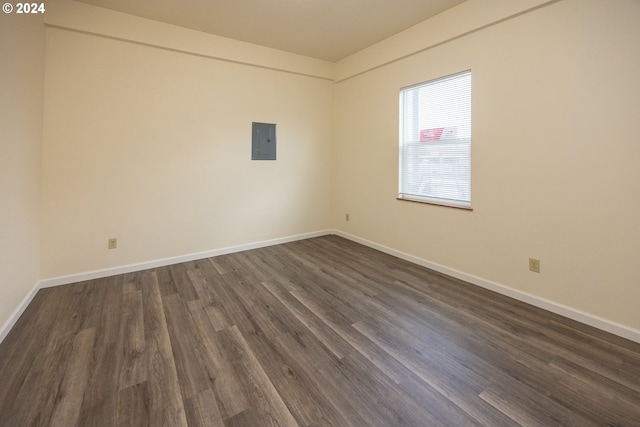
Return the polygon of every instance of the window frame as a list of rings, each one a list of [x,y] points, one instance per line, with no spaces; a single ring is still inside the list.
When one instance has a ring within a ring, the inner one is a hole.
[[[472,135],[471,131],[472,101],[472,71],[469,69],[463,71],[431,79],[423,82],[400,88],[399,93],[399,129],[398,133],[399,139],[398,152],[399,156],[398,161],[398,191],[397,200],[406,201],[449,207],[466,210],[473,211],[472,204],[471,194],[472,177],[471,173],[472,159]],[[470,83],[468,97],[469,95],[469,138],[454,138],[458,140],[468,140],[468,201],[460,199],[441,197],[435,197],[431,195],[419,194],[408,194],[406,186],[403,188],[404,180],[403,182],[404,171],[406,151],[407,142],[404,134],[405,130],[405,114],[404,97],[407,92],[421,87],[433,85],[439,82],[449,81],[458,77],[469,75]]]

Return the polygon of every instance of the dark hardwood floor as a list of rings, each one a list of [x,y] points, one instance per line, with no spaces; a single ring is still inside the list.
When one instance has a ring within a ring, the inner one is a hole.
[[[113,277],[40,290],[0,347],[0,426],[276,426],[640,426],[640,345],[401,260],[335,236],[327,236]]]

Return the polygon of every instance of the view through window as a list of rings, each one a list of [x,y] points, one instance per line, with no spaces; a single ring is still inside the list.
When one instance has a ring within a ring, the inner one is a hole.
[[[400,159],[399,194],[398,198],[465,208],[471,208],[471,71],[466,71],[406,88],[400,90]]]

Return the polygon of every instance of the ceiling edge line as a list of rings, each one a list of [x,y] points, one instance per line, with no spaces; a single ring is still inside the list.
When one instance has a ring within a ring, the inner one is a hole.
[[[562,1],[563,0],[552,0],[505,17],[454,36],[403,55],[393,59],[357,72],[346,77],[334,79],[334,83],[338,84],[378,69],[392,64],[435,48],[472,34],[502,23],[534,11]]]
[[[45,23],[45,27],[72,32],[82,34],[123,42],[172,52],[219,61],[274,71],[297,75],[305,77],[314,78],[328,81],[335,82],[335,79],[328,77],[295,71],[284,68],[273,67],[249,62],[230,59],[191,51],[182,49],[168,47],[157,44],[133,40],[125,38],[113,36],[85,30],[82,30],[70,27]]]

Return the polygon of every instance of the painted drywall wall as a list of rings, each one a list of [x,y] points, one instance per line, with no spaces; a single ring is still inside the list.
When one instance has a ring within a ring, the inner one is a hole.
[[[486,26],[467,13],[472,1],[448,15],[473,24],[465,36],[434,30],[433,22],[424,23],[335,65],[330,65],[274,52],[72,2],[57,2],[48,14],[47,87],[43,198],[44,210],[42,278],[78,273],[325,228],[329,185],[333,192],[330,226],[384,245],[637,329],[638,228],[631,217],[638,206],[638,173],[631,163],[639,152],[634,144],[638,62],[630,50],[637,42],[638,2],[588,2],[525,0],[514,9],[545,6],[505,22],[488,8]],[[400,87],[468,68],[474,71],[474,212],[468,212],[397,201],[397,92]],[[293,158],[282,168],[251,164],[239,154],[248,139],[245,121],[277,121],[280,125],[288,121]],[[35,236],[37,209],[37,184],[18,191],[3,180],[4,199],[28,214],[15,221],[2,220],[3,232],[15,227],[31,258],[23,258],[28,283],[37,279]],[[9,313],[27,291],[13,286],[1,292]],[[22,175],[36,179],[34,156],[22,151]],[[540,276],[525,270],[529,255],[543,259]],[[3,267],[15,264],[16,245],[3,246]],[[291,195],[278,194],[276,203],[257,187],[292,189]],[[334,104],[327,79],[335,74],[341,82],[336,87]],[[20,49],[20,61],[37,59],[33,49]],[[107,251],[107,237],[119,237],[119,249]],[[28,29],[5,26],[12,39]],[[23,98],[13,97],[15,105],[38,105]],[[602,134],[622,135],[601,145]],[[38,128],[22,126],[22,136]],[[344,223],[344,212],[351,212],[351,222]],[[261,229],[259,219],[274,223]],[[500,12],[514,13],[505,3]],[[328,124],[333,105],[334,124]]]
[[[468,0],[437,15],[356,53],[338,62],[335,71],[336,81],[341,81],[370,70],[390,63],[449,41],[518,15],[546,5],[559,0],[493,0],[489,2],[482,0]]]
[[[635,51],[640,42],[640,4],[636,1],[566,1],[554,3],[340,82],[336,86],[333,225],[339,230],[411,255],[497,283],[612,322],[640,330],[640,227],[637,220],[640,209],[640,147],[637,136],[640,132],[640,58]],[[472,211],[468,211],[396,200],[398,176],[398,90],[403,87],[468,69],[473,73]],[[541,259],[541,274],[528,272],[528,257]],[[346,212],[350,213],[349,223],[343,217]]]
[[[330,79],[334,77],[335,67],[333,63],[240,41],[175,26],[69,0],[57,0],[47,5],[45,21],[48,26],[67,29],[145,44],[219,59]]]
[[[42,279],[150,261],[321,230],[327,225],[329,143],[331,130],[332,84],[330,80],[231,62],[122,40],[51,27],[47,28],[45,111],[43,151],[43,182]],[[251,161],[251,126],[253,121],[277,124],[277,161]],[[107,250],[107,238],[118,238],[118,249]]]
[[[41,16],[1,13],[0,18],[0,86],[2,90],[0,97],[0,179],[0,325],[8,326],[5,322],[15,320],[15,311],[36,285],[39,278],[39,238],[40,222],[39,207],[40,163],[44,70],[44,25]]]

